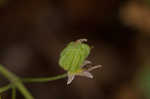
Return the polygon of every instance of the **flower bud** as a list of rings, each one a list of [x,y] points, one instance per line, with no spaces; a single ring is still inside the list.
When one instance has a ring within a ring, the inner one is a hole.
[[[59,64],[61,67],[67,71],[72,72],[72,73],[75,72],[80,69],[85,60],[88,56],[90,52],[90,48],[91,49],[88,45],[84,43],[79,41],[79,40],[72,42],[67,45],[61,53],[60,55]]]

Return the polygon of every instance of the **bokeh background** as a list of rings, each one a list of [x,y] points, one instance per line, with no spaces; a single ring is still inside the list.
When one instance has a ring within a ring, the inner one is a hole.
[[[90,45],[94,47],[91,52],[91,54],[88,59],[92,61],[93,65],[98,64],[104,65],[103,67],[97,70],[93,71],[94,79],[89,79],[81,77],[76,78],[71,85],[67,86],[65,81],[68,79],[63,79],[47,83],[27,84],[26,85],[36,99],[150,99],[150,0],[0,0],[0,64],[3,64],[7,68],[21,77],[42,77],[53,76],[64,73],[65,71],[59,67],[58,63],[59,55],[62,49],[71,41],[82,38],[87,38]],[[8,92],[2,94],[4,99],[10,99],[11,94],[9,90]],[[17,99],[23,99],[22,95],[17,91]],[[5,82],[3,79],[1,83]]]

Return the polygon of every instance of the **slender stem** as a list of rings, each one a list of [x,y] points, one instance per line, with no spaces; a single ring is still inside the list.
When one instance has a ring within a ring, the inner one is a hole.
[[[0,93],[2,93],[10,89],[11,88],[11,84],[9,84],[0,88]]]
[[[52,77],[48,77],[32,78],[25,78],[21,80],[21,79],[11,72],[9,71],[1,65],[0,66],[0,73],[5,77],[12,83],[8,85],[1,88],[0,89],[0,93],[6,91],[11,88],[12,88],[12,99],[15,99],[16,97],[16,88],[19,90],[26,99],[34,99],[33,97],[23,84],[22,82],[29,83],[40,82],[38,83],[43,82],[47,82],[57,80],[62,79],[66,77],[67,77],[67,73],[59,75]]]
[[[0,66],[0,73],[10,81],[12,85],[13,84],[17,89],[18,87],[18,89],[26,99],[35,99],[33,97],[27,89],[23,84],[21,80],[14,74],[9,71],[1,65]]]
[[[12,89],[12,99],[16,99],[16,87],[13,86]]]
[[[42,82],[47,82],[56,80],[66,78],[64,77],[68,77],[67,76],[66,72],[65,74],[58,75],[53,77],[48,77],[34,78],[26,78],[22,79],[22,82],[30,83],[39,82],[39,83]]]

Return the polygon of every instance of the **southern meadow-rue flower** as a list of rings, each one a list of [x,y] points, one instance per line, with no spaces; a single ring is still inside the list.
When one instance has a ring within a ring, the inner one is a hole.
[[[86,59],[90,53],[91,49],[91,47],[85,43],[83,42],[87,42],[87,39],[79,39],[79,40],[71,42],[67,45],[61,53],[60,55],[59,64],[63,69],[67,71],[68,79],[67,84],[70,84],[73,80],[75,77],[76,76],[82,76],[90,78],[93,78],[93,75],[89,72],[92,71],[94,69],[101,67],[101,65],[94,66],[90,68],[86,69],[83,67],[87,65],[87,64],[91,64],[91,62],[87,60]]]
[[[89,78],[93,78],[92,74],[89,72],[92,71],[94,69],[101,67],[101,65],[94,66],[90,68],[86,69],[85,70],[85,66],[88,64],[91,64],[91,62],[87,60],[86,59],[90,53],[91,47],[83,42],[87,42],[87,39],[80,39],[76,41],[74,41],[68,44],[66,48],[62,51],[60,55],[59,64],[63,69],[67,71],[67,73],[59,75],[53,77],[49,77],[29,78],[22,78],[16,75],[10,71],[2,65],[0,63],[0,74],[10,81],[11,82],[7,85],[0,88],[0,93],[2,93],[10,89],[12,89],[12,99],[16,99],[16,92],[17,88],[18,90],[25,98],[26,99],[35,99],[32,95],[27,89],[24,84],[25,83],[36,83],[47,82],[56,80],[64,78],[68,76],[68,80],[67,84],[70,84],[75,77],[76,76],[84,76]],[[1,99],[1,95],[0,98]]]

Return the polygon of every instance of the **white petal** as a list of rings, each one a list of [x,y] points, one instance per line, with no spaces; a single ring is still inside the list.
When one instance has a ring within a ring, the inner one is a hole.
[[[82,72],[77,75],[82,76],[89,78],[93,78],[93,76],[90,72],[86,71],[84,71]]]
[[[75,77],[75,75],[72,75],[68,73],[68,78],[67,85],[71,83]]]
[[[82,66],[80,67],[84,67],[86,65],[91,64],[91,61],[85,60]]]
[[[87,71],[91,71],[98,68],[102,67],[102,65],[98,65],[94,66],[88,69]]]

